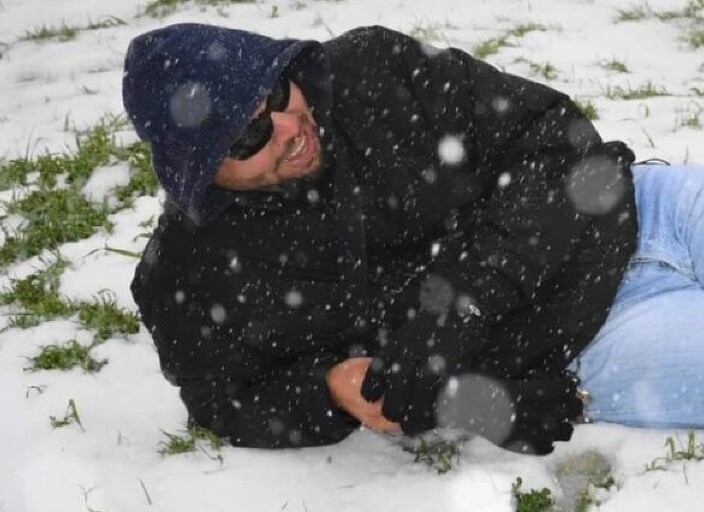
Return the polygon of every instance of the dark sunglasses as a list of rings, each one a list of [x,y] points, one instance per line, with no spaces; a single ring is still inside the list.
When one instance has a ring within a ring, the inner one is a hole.
[[[283,112],[288,106],[290,95],[290,86],[289,79],[283,74],[266,99],[266,104],[265,109],[262,113],[249,123],[244,133],[230,148],[229,156],[235,159],[242,160],[248,159],[257,153],[267,144],[271,137],[273,130],[273,125],[271,117],[271,112]]]

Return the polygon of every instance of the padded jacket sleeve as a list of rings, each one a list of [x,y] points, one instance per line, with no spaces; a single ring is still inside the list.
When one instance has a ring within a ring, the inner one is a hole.
[[[325,382],[326,371],[341,359],[321,350],[318,354],[299,354],[287,357],[260,350],[241,340],[235,330],[215,321],[220,313],[212,309],[207,293],[197,284],[188,282],[189,267],[184,264],[188,239],[174,247],[158,230],[145,251],[132,284],[133,295],[139,307],[143,321],[151,333],[158,351],[162,371],[170,382],[180,387],[180,394],[192,420],[239,446],[266,448],[285,448],[328,444],[340,441],[359,426],[357,422],[331,402]],[[236,301],[226,305],[231,314],[236,314]]]

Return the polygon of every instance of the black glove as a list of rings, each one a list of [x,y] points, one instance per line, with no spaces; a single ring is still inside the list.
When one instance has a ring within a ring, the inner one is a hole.
[[[447,380],[448,376],[466,372],[465,366],[474,354],[480,351],[487,336],[482,335],[480,325],[477,319],[478,309],[471,304],[456,300],[448,281],[439,276],[430,276],[421,286],[419,296],[419,311],[413,310],[414,314],[381,345],[378,355],[373,359],[362,386],[362,396],[369,401],[375,401],[384,396],[383,414],[389,420],[401,423],[402,428],[406,434],[416,434],[435,426],[434,404],[438,393]]]
[[[492,442],[507,449],[522,453],[546,454],[552,452],[554,441],[569,441],[573,431],[572,423],[583,415],[583,403],[577,393],[577,380],[566,373],[558,376],[523,379],[499,379],[479,374],[470,374],[453,378],[438,396],[436,407],[438,426],[461,428],[480,435]]]
[[[384,397],[382,412],[387,419],[400,423],[404,432],[410,436],[432,428],[436,425],[434,406],[438,392],[447,382],[450,376],[466,372],[473,355],[479,351],[485,338],[471,321],[466,324],[454,315],[441,321],[431,313],[421,312],[390,336],[389,340],[382,346],[379,355],[373,359],[362,386],[362,396],[370,402]]]

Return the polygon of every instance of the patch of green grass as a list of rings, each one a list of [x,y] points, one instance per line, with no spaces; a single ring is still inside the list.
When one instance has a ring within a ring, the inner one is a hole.
[[[79,319],[85,328],[96,330],[95,338],[96,342],[102,342],[112,337],[115,333],[128,334],[133,334],[139,331],[139,316],[134,312],[124,310],[118,307],[113,297],[102,294],[93,302],[84,302],[78,305],[78,315]]]
[[[666,21],[678,19],[700,19],[703,11],[704,11],[704,0],[690,0],[688,4],[682,10],[656,12],[655,16],[662,21]]]
[[[87,30],[96,30],[100,29],[109,28],[126,25],[126,22],[120,18],[115,16],[108,16],[101,18],[95,22],[89,22],[84,28]]]
[[[45,186],[55,186],[57,177],[65,171],[67,157],[48,154],[39,156],[35,159],[24,158],[13,160],[7,163],[0,168],[0,185],[5,189],[18,185],[27,185],[31,173],[38,173],[37,182]]]
[[[141,252],[136,251],[132,251],[125,249],[117,247],[113,247],[106,245],[102,250],[109,252],[136,259],[141,259]]]
[[[20,308],[20,312],[11,316],[9,323],[10,327],[28,328],[50,319],[72,315],[77,310],[73,304],[59,296],[58,292],[60,276],[67,264],[64,260],[60,260],[43,270],[34,273],[23,279],[11,281],[13,286],[0,292],[0,305],[14,305]]]
[[[407,447],[403,449],[415,455],[414,463],[423,463],[430,467],[435,469],[440,475],[449,472],[459,461],[461,453],[456,442],[441,440],[428,443],[425,439],[421,438],[418,444],[414,448]]]
[[[634,6],[628,9],[619,9],[616,21],[620,22],[639,21],[652,18],[667,22],[668,21],[685,19],[700,20],[704,10],[704,0],[690,0],[686,6],[680,10],[669,10],[657,11],[653,9],[646,3],[640,6]]]
[[[207,443],[212,450],[219,451],[224,445],[224,441],[211,431],[202,427],[198,426],[190,422],[184,432],[180,435],[167,432],[162,430],[163,434],[166,436],[166,440],[159,443],[160,448],[158,452],[162,455],[173,455],[185,453],[195,452],[200,443]]]
[[[681,122],[681,126],[693,129],[702,129],[701,112],[690,112],[683,118]]]
[[[81,30],[95,30],[114,27],[117,26],[126,25],[125,21],[115,16],[106,16],[95,22],[90,22],[85,26],[69,25],[63,22],[59,25],[44,25],[38,26],[29,31],[25,31],[24,35],[19,39],[25,41],[46,41],[51,40],[63,42],[75,40]]]
[[[602,68],[608,71],[612,71],[620,73],[630,73],[630,70],[627,65],[623,62],[616,59],[610,59],[612,60],[601,62],[600,65]]]
[[[686,40],[694,49],[698,49],[704,46],[704,30],[696,30],[691,32],[686,38]]]
[[[155,0],[148,3],[145,8],[145,14],[154,17],[163,17],[174,12],[179,5],[187,3],[188,0]]]
[[[517,477],[515,482],[512,485],[512,494],[516,502],[516,512],[545,512],[550,511],[555,503],[550,489],[545,487],[540,490],[532,489],[528,491],[522,491],[522,484],[523,482],[521,477]]]
[[[23,186],[27,184],[27,175],[35,169],[35,163],[27,159],[18,159],[15,160],[0,162],[0,190],[6,190],[15,186]]]
[[[600,481],[596,482],[589,482],[588,486],[579,493],[573,507],[574,512],[587,512],[594,505],[598,506],[602,503],[595,497],[595,490],[600,489],[609,490],[617,485],[613,477],[610,475]]]
[[[36,27],[30,31],[26,31],[20,40],[29,41],[39,41],[56,40],[60,42],[64,42],[73,40],[77,37],[80,27],[62,23],[61,25],[55,26],[51,26],[43,25]]]
[[[60,296],[58,292],[60,276],[68,264],[60,259],[53,264],[22,279],[12,281],[11,287],[0,292],[0,305],[12,305],[20,310],[10,316],[9,327],[25,328],[32,327],[44,321],[56,318],[72,316],[78,312],[78,318],[84,328],[96,331],[94,344],[101,343],[117,333],[126,335],[137,333],[140,326],[138,314],[118,307],[114,298],[105,293],[101,294],[92,301],[71,301]]]
[[[575,99],[574,102],[586,118],[591,121],[598,120],[599,118],[598,110],[594,103],[590,99],[585,102]]]
[[[151,154],[148,144],[139,141],[126,146],[117,145],[114,133],[123,127],[125,121],[119,118],[102,121],[85,132],[78,134],[76,139],[77,151],[73,154],[52,155],[48,154],[32,159],[26,157],[0,163],[0,189],[7,189],[34,183],[45,189],[54,189],[61,179],[63,184],[76,189],[83,186],[90,177],[95,168],[115,160],[125,161],[129,164],[131,172],[130,182],[124,186],[116,187],[114,194],[119,203],[119,209],[131,206],[134,197],[142,195],[154,195],[159,185],[151,163]],[[36,173],[36,179],[30,180],[31,173]]]
[[[37,184],[46,188],[54,188],[57,184],[57,179],[61,176],[65,177],[66,183],[81,186],[90,176],[95,167],[106,163],[110,157],[117,154],[120,150],[114,139],[114,131],[122,127],[122,120],[118,119],[103,120],[90,129],[77,135],[76,139],[77,151],[73,155],[68,154],[56,155],[48,154],[32,159],[25,157],[0,163],[0,189],[7,189],[15,186],[28,184],[30,172],[38,172]]]
[[[549,62],[544,63],[528,62],[529,67],[532,75],[541,77],[546,80],[554,80],[558,78],[557,68]]]
[[[608,490],[617,484],[611,474],[612,469],[609,460],[598,452],[589,451],[575,454],[557,464],[555,468],[555,476],[557,480],[557,485],[563,490],[562,495],[554,507],[555,511],[585,512],[595,505],[600,505],[603,498],[604,492],[599,492],[600,489]]]
[[[627,89],[619,86],[609,87],[604,91],[605,95],[610,99],[618,99],[631,100],[644,99],[653,97],[666,96],[671,94],[662,86],[655,85],[650,80],[645,84],[635,88],[629,86]]]
[[[502,47],[513,46],[505,39],[507,38],[499,37],[497,38],[492,38],[481,42],[473,48],[473,55],[479,59],[484,59],[499,52]]]
[[[80,344],[74,339],[70,339],[62,345],[54,344],[42,346],[39,355],[30,358],[31,366],[24,369],[28,371],[51,370],[59,370],[66,371],[78,366],[87,373],[94,373],[99,371],[107,362],[107,360],[97,360],[91,356],[90,352],[93,347],[93,345],[87,347]]]
[[[531,32],[538,31],[546,31],[549,29],[547,27],[541,24],[531,23],[524,24],[520,24],[506,31],[506,35],[512,37],[516,37],[520,38]]]
[[[443,35],[438,26],[429,24],[425,25],[419,24],[414,26],[410,32],[409,35],[415,39],[420,41],[427,42],[439,41],[443,39]]]
[[[479,59],[484,59],[489,56],[498,53],[502,47],[517,46],[509,40],[523,37],[527,34],[534,31],[544,31],[549,30],[544,25],[532,23],[518,25],[503,32],[500,36],[488,39],[478,44],[473,48],[472,52],[475,57]]]
[[[20,186],[35,185],[39,188],[23,198],[11,200],[6,203],[6,213],[22,215],[23,220],[19,227],[12,232],[7,232],[4,243],[0,248],[0,267],[21,259],[37,255],[46,249],[55,249],[58,245],[88,237],[101,227],[111,231],[112,226],[108,219],[111,211],[106,204],[95,204],[82,197],[81,189],[91,176],[96,167],[120,160],[126,160],[130,166],[131,172],[130,182],[125,187],[118,187],[115,192],[120,208],[128,207],[135,195],[154,194],[159,186],[151,167],[151,160],[148,145],[138,142],[124,147],[118,145],[115,139],[115,132],[123,127],[125,122],[121,117],[104,120],[76,136],[76,154],[52,155],[48,154],[32,159],[26,157],[0,163],[0,187],[5,189]]]
[[[668,453],[663,457],[658,457],[654,459],[646,465],[646,471],[665,470],[667,466],[676,461],[700,461],[704,460],[704,443],[697,443],[695,431],[689,430],[687,437],[687,443],[685,447],[679,438],[677,438],[680,448],[678,449],[675,444],[675,439],[671,436],[666,439],[665,445],[668,449]]]
[[[50,421],[52,428],[61,428],[69,425],[75,422],[83,432],[84,430],[74,399],[69,399],[67,410],[66,414],[62,418],[58,418],[54,416],[50,416]]]
[[[696,18],[701,16],[704,12],[704,0],[691,0],[684,9],[683,13],[685,17]]]
[[[620,22],[639,21],[651,17],[653,14],[652,10],[647,6],[635,6],[628,9],[617,9],[618,14],[616,18],[616,22]]]
[[[90,177],[95,167],[107,163],[111,157],[117,154],[119,150],[114,137],[114,131],[120,128],[124,122],[120,117],[115,119],[102,121],[86,131],[78,134],[76,140],[77,150],[75,156],[65,155],[65,161],[64,172],[66,176],[66,182],[73,185],[82,186]]]
[[[108,219],[109,211],[106,205],[96,205],[84,198],[78,189],[72,188],[54,190],[42,189],[30,193],[27,197],[7,203],[6,208],[7,213],[21,215],[24,219],[20,229],[13,233],[8,233],[4,243],[0,250],[0,266],[4,266],[19,259],[24,259],[41,254],[45,250],[54,250],[64,243],[76,241],[91,236],[99,227],[110,231],[113,227]]]
[[[168,15],[176,11],[179,6],[187,3],[191,0],[154,0],[146,5],[144,12],[147,15],[160,18]],[[202,6],[218,6],[220,7],[234,4],[255,3],[257,0],[195,0],[195,4]]]
[[[128,161],[132,173],[128,185],[116,187],[114,191],[115,196],[121,204],[121,209],[132,205],[133,198],[145,195],[153,195],[157,192],[159,185],[155,172],[153,170],[151,159],[151,152],[148,144],[140,141],[123,148],[118,149],[115,154],[119,159]]]

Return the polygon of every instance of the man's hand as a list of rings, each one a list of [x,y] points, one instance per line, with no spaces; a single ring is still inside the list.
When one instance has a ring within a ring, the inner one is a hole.
[[[327,385],[334,402],[367,427],[373,430],[396,434],[402,433],[400,425],[389,421],[382,415],[383,398],[373,402],[366,401],[361,394],[361,386],[372,358],[359,357],[348,359],[336,365],[329,370],[326,376]]]

